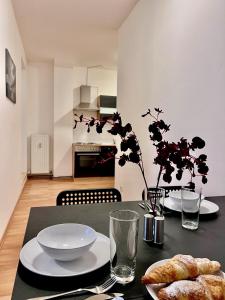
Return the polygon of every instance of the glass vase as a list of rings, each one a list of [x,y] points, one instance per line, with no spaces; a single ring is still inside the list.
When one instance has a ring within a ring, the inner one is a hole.
[[[145,208],[147,212],[154,215],[155,216],[162,216],[164,211],[164,203],[165,193],[165,189],[158,187],[160,188],[149,188],[144,190],[144,198]]]

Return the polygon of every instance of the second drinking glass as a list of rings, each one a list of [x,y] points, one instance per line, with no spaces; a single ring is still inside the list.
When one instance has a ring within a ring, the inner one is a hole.
[[[186,188],[182,188],[181,191],[181,196],[182,204],[181,202],[182,208],[182,227],[189,230],[197,230],[199,225],[199,218],[200,208],[202,196],[202,190],[200,189],[196,189],[195,192],[191,191],[190,190]]]

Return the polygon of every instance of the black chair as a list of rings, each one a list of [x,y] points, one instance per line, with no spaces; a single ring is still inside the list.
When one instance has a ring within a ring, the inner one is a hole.
[[[180,190],[182,186],[161,186],[159,187],[165,189],[165,197],[169,197],[169,193],[172,191],[176,191]],[[145,198],[144,194],[145,192],[143,189],[142,194],[142,200],[146,199]]]
[[[98,189],[76,190],[68,190],[60,192],[57,197],[56,202],[57,205],[74,205],[85,204],[102,203],[121,202],[121,195],[119,191],[118,190],[114,188],[109,188],[111,189]]]
[[[181,190],[182,186],[161,186],[158,188],[163,188],[165,191],[165,198],[168,197],[169,197],[169,193],[172,191],[177,191]],[[142,194],[142,200],[146,199],[145,198],[144,195],[145,191],[143,189]],[[188,189],[188,186],[187,187]]]

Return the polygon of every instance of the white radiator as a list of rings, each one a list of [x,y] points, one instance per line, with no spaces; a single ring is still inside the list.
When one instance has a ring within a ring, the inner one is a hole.
[[[44,134],[35,134],[31,136],[31,174],[49,174],[50,170],[49,161],[49,136]]]

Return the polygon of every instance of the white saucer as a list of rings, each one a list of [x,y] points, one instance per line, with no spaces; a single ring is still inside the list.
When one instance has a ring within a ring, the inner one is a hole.
[[[81,257],[72,261],[62,262],[64,261],[57,261],[52,258],[46,254],[39,245],[36,238],[34,238],[25,244],[20,253],[20,261],[26,268],[35,273],[42,275],[56,277],[64,277],[75,276],[88,273],[92,271],[96,270],[105,265],[110,259],[110,243],[109,238],[104,235],[100,233],[97,233],[97,238],[95,242],[88,252],[87,252]]]
[[[146,285],[146,289],[147,289],[151,297],[155,300],[159,300],[159,299],[157,295],[160,289],[166,286],[167,284],[162,283],[160,284],[150,284]],[[151,271],[152,269],[161,265],[170,259],[166,259],[158,261],[153,264],[146,270],[145,274]],[[223,271],[219,271],[216,275],[221,276],[219,277],[225,278],[225,273]]]
[[[219,206],[216,204],[210,201],[206,200],[202,200],[201,203],[200,210],[200,214],[202,215],[215,213],[219,211]],[[181,202],[180,205],[174,202],[174,200],[169,197],[168,197],[164,199],[164,207],[174,211],[181,212]],[[163,205],[163,200],[160,200],[160,204]]]

